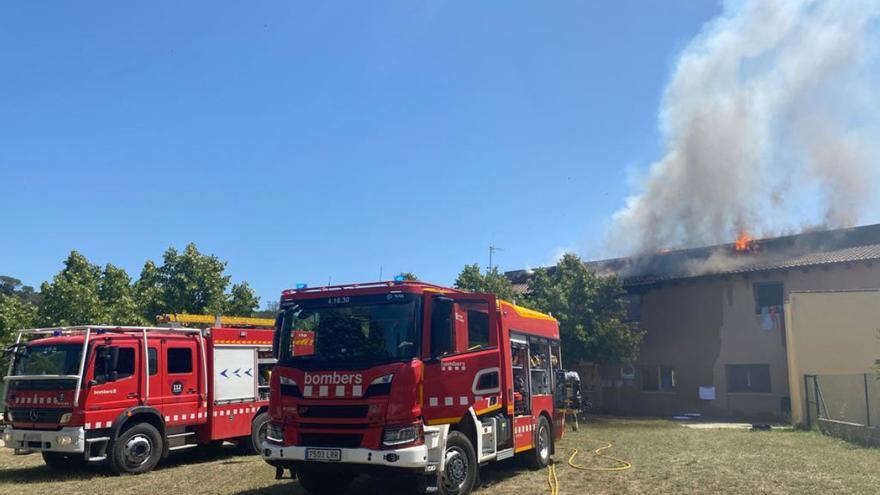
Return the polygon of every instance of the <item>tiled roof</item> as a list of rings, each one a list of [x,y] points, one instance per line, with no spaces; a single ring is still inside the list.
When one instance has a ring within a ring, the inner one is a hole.
[[[707,276],[790,269],[841,263],[880,260],[880,224],[853,228],[812,232],[801,234],[753,241],[748,250],[739,252],[730,244],[662,252],[638,256],[586,262],[587,266],[599,274],[620,276],[623,284],[629,286],[652,284],[657,282]],[[532,271],[518,270],[505,273],[515,285],[524,286],[530,278]]]

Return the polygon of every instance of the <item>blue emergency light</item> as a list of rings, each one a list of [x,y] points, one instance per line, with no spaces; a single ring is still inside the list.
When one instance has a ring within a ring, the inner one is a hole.
[[[402,282],[406,280],[406,277],[402,275],[398,275],[394,277],[394,281],[397,282]]]
[[[307,284],[303,283],[297,283],[295,287],[297,289],[304,289],[308,287]]]

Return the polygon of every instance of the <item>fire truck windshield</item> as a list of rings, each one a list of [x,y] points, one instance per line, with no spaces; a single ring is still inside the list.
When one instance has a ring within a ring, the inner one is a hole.
[[[331,297],[298,301],[286,310],[281,325],[280,360],[301,364],[331,361],[335,364],[357,362],[376,363],[409,360],[417,356],[420,321],[420,309],[419,298],[408,294],[396,293],[378,295],[343,297]]]
[[[37,344],[24,347],[17,357],[13,375],[19,376],[50,375],[78,375],[82,349],[82,344],[42,345]]]

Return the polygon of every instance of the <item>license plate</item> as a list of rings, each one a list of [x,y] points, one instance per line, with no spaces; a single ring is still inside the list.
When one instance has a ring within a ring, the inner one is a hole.
[[[341,461],[341,449],[316,449],[310,448],[306,450],[306,460],[310,460],[328,462],[336,462]]]

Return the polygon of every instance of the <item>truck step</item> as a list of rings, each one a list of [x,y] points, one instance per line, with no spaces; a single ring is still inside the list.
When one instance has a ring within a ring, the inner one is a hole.
[[[496,455],[496,460],[501,460],[513,457],[514,455],[514,450],[515,449],[511,448],[510,449],[502,450],[498,451]]]
[[[199,445],[197,444],[183,444],[185,445],[181,445],[172,447],[168,447],[168,451],[173,451],[196,447]]]
[[[91,443],[109,441],[111,437],[96,437],[94,438],[89,438],[85,439],[86,444],[87,443]]]
[[[89,462],[98,462],[106,460],[106,456],[99,456],[97,457],[91,457],[86,460]]]
[[[174,438],[178,438],[190,436],[195,434],[195,432],[182,432],[184,433],[180,433],[170,434],[166,435],[166,438],[170,439]]]

